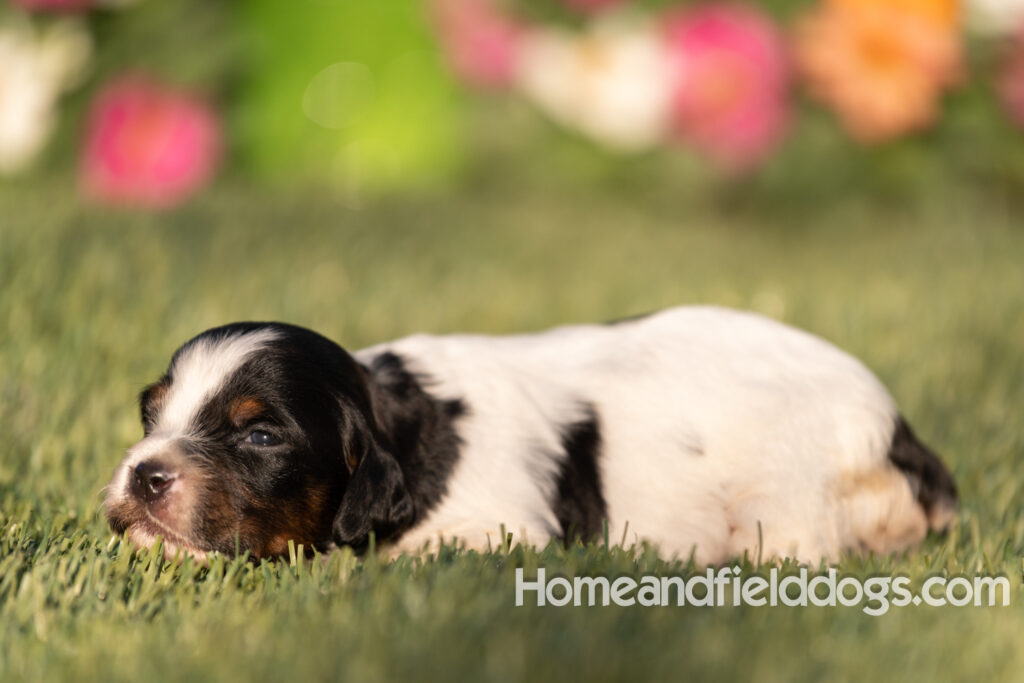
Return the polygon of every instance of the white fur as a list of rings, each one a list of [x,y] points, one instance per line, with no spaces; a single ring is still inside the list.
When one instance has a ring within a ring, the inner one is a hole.
[[[201,407],[247,359],[278,336],[271,329],[261,329],[253,332],[233,335],[215,340],[201,339],[183,352],[176,360],[171,370],[174,380],[164,401],[154,433],[186,434]]]
[[[194,344],[177,357],[169,371],[174,378],[167,394],[163,397],[157,423],[149,435],[131,448],[117,470],[107,492],[107,505],[124,500],[127,495],[130,474],[140,462],[165,452],[174,441],[190,434],[194,420],[207,399],[218,391],[232,374],[255,353],[279,336],[272,329],[261,329],[248,333],[232,335],[215,340],[203,339]]]
[[[613,325],[573,325],[535,334],[502,337],[418,335],[368,348],[355,354],[362,363],[387,350],[398,354],[431,380],[430,391],[443,399],[463,399],[469,411],[455,423],[464,445],[443,501],[399,541],[395,551],[420,549],[445,537],[482,549],[500,542],[501,525],[528,542],[544,543],[559,530],[550,508],[556,474],[562,457],[560,438],[565,425],[581,418],[584,404],[593,404],[599,416],[601,443],[598,460],[612,541],[650,540],[669,553],[711,564],[749,552],[752,557],[793,556],[805,561],[836,558],[844,548],[889,550],[924,537],[923,514],[906,481],[886,459],[897,409],[883,385],[858,361],[819,338],[756,315],[709,307],[671,309],[642,319]]]

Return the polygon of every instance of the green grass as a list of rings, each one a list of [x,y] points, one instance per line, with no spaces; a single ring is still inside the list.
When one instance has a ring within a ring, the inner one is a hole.
[[[64,188],[56,183],[0,191],[0,681],[121,680],[614,680],[759,676],[762,681],[956,678],[1018,680],[1024,670],[1021,557],[1024,552],[1024,273],[1024,235],[1018,207],[950,188],[902,205],[854,201],[838,206],[789,210],[658,193],[479,187],[461,194],[383,202],[354,212],[320,195],[222,187],[187,209],[157,217],[82,209],[59,197]],[[549,575],[687,573],[692,567],[613,547],[498,550],[485,555],[444,550],[437,559],[359,562],[345,551],[311,563],[250,564],[219,559],[207,568],[155,561],[114,539],[102,521],[100,492],[124,450],[140,436],[134,396],[162,370],[176,345],[206,327],[238,319],[280,319],[313,327],[352,348],[417,331],[521,332],[562,322],[601,320],[691,301],[751,308],[816,332],[863,358],[888,385],[919,433],[947,458],[962,488],[963,504],[956,530],[902,557],[845,559],[840,569],[859,575],[900,572],[918,581],[935,573],[1005,572],[1012,580],[1011,608],[904,608],[874,619],[853,608],[514,608],[514,567],[546,567]]]

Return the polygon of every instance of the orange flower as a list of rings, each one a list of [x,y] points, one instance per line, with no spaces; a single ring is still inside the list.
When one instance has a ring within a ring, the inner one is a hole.
[[[934,120],[941,92],[956,82],[960,76],[961,52],[957,29],[959,18],[958,4],[949,0],[830,0],[798,23],[795,44],[795,58],[812,96],[836,110],[845,129],[858,140],[876,142],[926,127]]]
[[[952,29],[959,27],[961,10],[961,3],[957,0],[827,0],[832,4],[838,7],[846,7],[856,9],[860,7],[875,7],[882,6],[895,11],[914,15],[937,26]]]

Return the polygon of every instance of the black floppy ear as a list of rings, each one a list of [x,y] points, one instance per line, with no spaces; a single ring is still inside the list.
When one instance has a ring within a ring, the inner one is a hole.
[[[384,540],[407,527],[413,519],[414,513],[412,500],[406,488],[402,471],[398,463],[392,455],[372,440],[353,470],[339,508],[333,521],[332,538],[336,545],[349,545],[359,552],[368,545],[370,532],[374,532],[376,540]]]

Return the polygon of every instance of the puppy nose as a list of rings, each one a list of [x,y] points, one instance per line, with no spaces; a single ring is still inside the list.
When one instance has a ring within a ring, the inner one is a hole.
[[[132,492],[138,497],[148,502],[154,502],[165,494],[178,475],[159,462],[145,461],[135,467],[131,484]]]

